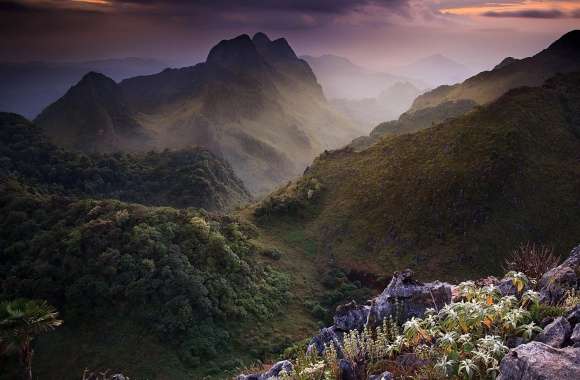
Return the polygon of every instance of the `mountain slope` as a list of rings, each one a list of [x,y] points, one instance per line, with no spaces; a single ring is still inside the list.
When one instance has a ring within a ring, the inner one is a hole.
[[[291,178],[300,174],[312,159],[325,149],[337,148],[360,134],[346,119],[338,115],[327,103],[312,71],[304,61],[298,59],[285,39],[271,40],[260,32],[252,39],[246,35],[222,41],[209,51],[206,62],[181,69],[168,69],[158,74],[127,79],[117,85],[101,83],[113,96],[106,100],[84,102],[86,108],[80,116],[73,111],[78,108],[76,99],[64,97],[44,112],[37,120],[56,143],[73,141],[68,145],[85,150],[83,140],[95,141],[94,148],[99,151],[180,148],[194,144],[205,147],[228,161],[252,193],[262,193]],[[120,117],[106,117],[112,107],[111,103],[116,104],[115,110],[129,110],[124,119],[116,124]],[[109,138],[108,130],[119,131],[131,130],[132,135],[129,139]],[[85,134],[106,130],[107,139],[88,138]],[[81,115],[99,115],[86,121]]]
[[[237,178],[228,164],[203,148],[190,148],[178,151],[128,155],[123,154],[87,156],[61,150],[48,142],[43,134],[43,130],[18,115],[4,113],[0,113],[0,174],[1,178],[14,177],[20,181],[48,192],[74,197],[115,198],[130,202],[136,202],[151,205],[183,207],[197,207],[209,210],[225,210],[234,208],[248,202],[251,198],[241,181]]]
[[[393,70],[396,74],[418,79],[435,86],[460,82],[471,76],[475,72],[464,65],[454,61],[440,54],[435,54],[424,58],[405,66],[399,67]]]
[[[491,104],[461,117],[416,133],[386,138],[358,154],[349,148],[320,155],[301,180],[275,193],[256,209],[265,229],[278,223],[295,223],[302,226],[309,239],[313,240],[321,264],[330,260],[343,267],[379,274],[392,268],[411,267],[427,279],[436,275],[448,278],[466,277],[499,270],[503,257],[521,242],[530,240],[552,244],[558,249],[574,245],[580,229],[573,221],[580,217],[580,206],[577,201],[580,184],[580,74],[568,74],[549,81],[541,88],[516,88]]]
[[[410,111],[435,106],[444,102],[465,99],[472,100],[479,104],[485,104],[496,99],[510,89],[522,86],[535,86],[540,85],[547,79],[558,73],[564,73],[578,70],[580,66],[580,30],[574,30],[563,36],[544,50],[534,56],[520,60],[512,59],[505,60],[490,71],[483,72],[468,79],[462,83],[451,86],[441,86],[417,98]]]
[[[547,79],[558,73],[565,73],[580,70],[580,31],[571,31],[535,56],[519,60],[510,57],[505,59],[492,70],[480,73],[461,83],[451,86],[441,86],[417,97],[410,109],[406,112],[396,121],[382,123],[375,127],[368,137],[362,137],[355,140],[351,145],[354,149],[363,149],[373,144],[385,136],[391,134],[396,135],[418,131],[452,118],[462,115],[472,110],[478,105],[486,104],[496,99],[509,90],[521,86],[539,86]]]
[[[24,63],[0,62],[0,107],[0,111],[21,114],[28,118],[34,118],[47,106],[64,95],[68,89],[76,83],[88,72],[94,71],[102,73],[117,81],[138,75],[145,75],[159,72],[165,67],[164,63],[150,59],[131,57],[120,59],[109,59],[81,62],[28,62]]]

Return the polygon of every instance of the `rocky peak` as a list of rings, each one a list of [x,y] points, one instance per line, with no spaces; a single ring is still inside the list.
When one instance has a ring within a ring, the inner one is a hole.
[[[230,68],[241,67],[250,67],[264,64],[263,60],[251,39],[248,35],[244,34],[233,39],[227,40],[223,40],[211,49],[208,55],[206,62],[209,64]]]

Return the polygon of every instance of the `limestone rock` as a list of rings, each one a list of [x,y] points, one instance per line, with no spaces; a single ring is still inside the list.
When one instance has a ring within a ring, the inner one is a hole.
[[[552,322],[553,323],[548,324],[540,334],[536,337],[536,341],[544,343],[553,347],[558,348],[563,347],[565,343],[570,337],[571,332],[571,328],[570,324],[567,319],[563,317],[559,317]]]
[[[439,309],[452,300],[452,286],[446,283],[442,283],[437,281],[423,284],[412,279],[413,272],[408,269],[402,272],[396,272],[388,286],[379,296],[372,300],[367,322],[367,326],[372,328],[380,325],[384,319],[391,317],[397,320],[401,323],[414,317],[422,317],[427,308],[432,308]]]
[[[574,347],[580,347],[580,324],[576,324],[571,335],[570,339]]]
[[[275,380],[279,379],[280,374],[284,371],[284,372],[289,373],[293,371],[293,365],[289,360],[284,360],[276,363],[266,372],[261,374],[239,375],[235,380]]]
[[[368,380],[394,380],[394,378],[393,374],[387,371],[384,372],[378,375],[372,375],[368,377]]]
[[[580,262],[580,246],[576,246],[571,252],[569,257],[563,263],[547,272],[543,275],[540,281],[540,298],[542,302],[550,304],[556,304],[562,301],[567,291],[574,288],[577,289],[579,284]]]
[[[354,301],[353,301],[345,305],[339,306],[334,317],[334,325],[336,329],[344,331],[358,330],[363,328],[367,320],[370,308],[369,306],[359,305]]]
[[[497,380],[541,380],[564,379],[576,379],[580,378],[580,348],[568,347],[561,349],[554,348],[543,343],[534,341],[527,344],[521,345],[509,352],[502,360],[500,364],[500,375]]]

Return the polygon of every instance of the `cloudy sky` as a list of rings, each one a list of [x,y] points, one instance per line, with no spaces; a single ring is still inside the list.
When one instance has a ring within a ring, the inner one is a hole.
[[[580,28],[580,1],[518,0],[498,1],[463,0],[174,0],[0,0],[0,61],[42,60],[74,60],[134,56],[157,58],[175,65],[186,65],[204,60],[209,49],[219,40],[240,34],[264,31],[272,37],[286,37],[298,53],[318,55],[329,53],[345,56],[360,64],[377,69],[407,63],[438,52],[476,69],[488,68],[509,55],[519,57],[533,54],[567,31]]]

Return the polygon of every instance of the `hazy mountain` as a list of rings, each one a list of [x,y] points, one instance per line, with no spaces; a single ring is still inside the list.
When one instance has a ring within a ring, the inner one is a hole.
[[[331,108],[325,99],[313,73],[307,63],[297,58],[285,38],[271,41],[264,33],[257,33],[253,39],[246,35],[222,41],[209,51],[206,62],[179,69],[167,69],[157,74],[127,79],[117,84],[109,80],[91,81],[103,85],[101,90],[81,93],[77,88],[88,88],[82,81],[57,102],[46,109],[37,120],[54,142],[76,149],[92,151],[133,150],[180,148],[194,144],[206,147],[227,160],[253,193],[262,193],[301,173],[316,155],[325,150],[339,147],[362,132]],[[106,100],[99,93],[111,93]]]
[[[392,69],[392,72],[399,75],[415,78],[423,81],[433,86],[437,86],[447,84],[453,84],[464,80],[474,74],[474,71],[466,66],[440,54],[435,54],[424,58],[410,64]]]
[[[498,271],[504,257],[522,241],[539,241],[564,249],[574,245],[580,232],[580,225],[569,222],[580,218],[580,204],[576,201],[580,182],[580,73],[557,76],[542,87],[514,89],[495,101],[468,114],[419,132],[385,138],[360,153],[347,148],[321,155],[299,181],[271,195],[255,212],[265,219],[264,225],[277,225],[278,216],[283,215],[285,229],[289,219],[302,228],[322,263],[322,255],[344,268],[381,274],[392,268],[411,267],[425,277],[454,278]]]
[[[510,89],[520,86],[530,86],[539,85],[548,78],[558,73],[566,73],[580,70],[580,31],[573,31],[568,33],[555,42],[546,49],[534,56],[520,60],[510,57],[505,59],[492,70],[480,73],[468,79],[464,82],[451,86],[441,86],[417,97],[411,108],[396,121],[382,123],[375,127],[368,137],[358,138],[350,145],[356,149],[364,149],[377,141],[384,135],[408,133],[421,130],[448,119],[462,115],[474,109],[477,105],[486,104],[496,99]]]
[[[42,109],[65,94],[68,88],[77,82],[88,72],[93,71],[102,73],[117,81],[133,76],[151,74],[161,71],[167,65],[157,60],[138,58],[125,58],[123,59],[110,59],[79,62],[54,62],[0,63],[0,111],[14,112],[32,118],[38,115]]]
[[[350,100],[354,99],[358,100],[379,97],[385,90],[399,82],[408,82],[419,88],[427,87],[424,83],[402,76],[368,70],[353,63],[346,58],[333,55],[325,55],[317,57],[305,55],[301,57],[311,66],[322,87],[325,94],[329,99],[346,99]]]
[[[507,58],[490,71],[484,71],[458,84],[451,86],[441,86],[417,98],[412,107],[412,111],[428,107],[432,107],[448,101],[456,101],[462,99],[468,99],[480,104],[485,104],[496,99],[510,89],[521,86],[538,86],[556,73],[565,73],[580,69],[580,30],[575,30],[566,34],[552,44],[548,48],[533,56],[519,60],[512,58]]]
[[[356,99],[334,99],[330,100],[331,104],[354,123],[362,126],[369,130],[383,121],[396,119],[411,106],[414,100],[421,92],[419,89],[409,82],[397,82],[380,93],[378,97],[374,98]]]

